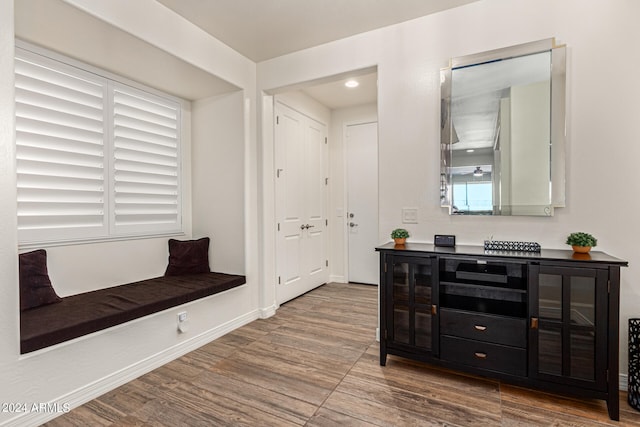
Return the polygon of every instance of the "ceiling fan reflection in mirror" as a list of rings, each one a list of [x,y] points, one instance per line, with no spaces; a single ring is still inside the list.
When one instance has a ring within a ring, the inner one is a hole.
[[[467,176],[482,177],[491,174],[492,170],[492,165],[481,165],[477,166],[460,166],[451,168],[452,175],[457,176]]]

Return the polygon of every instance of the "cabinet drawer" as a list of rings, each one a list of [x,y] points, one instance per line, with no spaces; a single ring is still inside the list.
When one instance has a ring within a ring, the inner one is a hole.
[[[473,313],[445,308],[441,308],[440,313],[440,330],[442,335],[448,335],[493,343],[525,348],[527,343],[527,326],[526,319],[483,314],[481,313]]]
[[[440,355],[441,359],[452,362],[456,362],[473,367],[520,376],[526,376],[527,372],[526,361],[526,350],[521,348],[517,348],[460,338],[447,336],[441,336],[440,347]]]

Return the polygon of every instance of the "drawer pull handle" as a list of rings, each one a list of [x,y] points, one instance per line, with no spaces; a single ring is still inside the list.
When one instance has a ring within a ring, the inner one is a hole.
[[[474,325],[474,328],[479,331],[484,331],[488,328],[486,326],[480,325]]]
[[[485,359],[487,358],[487,354],[482,352],[475,352],[474,354],[476,358],[481,359]]]

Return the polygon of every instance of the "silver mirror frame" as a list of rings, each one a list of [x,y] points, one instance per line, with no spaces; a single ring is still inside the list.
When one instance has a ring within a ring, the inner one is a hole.
[[[551,51],[552,64],[551,71],[551,172],[551,189],[550,206],[546,215],[553,216],[553,210],[557,207],[565,207],[565,160],[566,124],[566,45],[557,45],[554,38],[542,40],[459,57],[451,58],[449,67],[441,69],[441,117],[440,154],[440,206],[448,208],[449,214],[452,214],[452,177],[450,172],[452,155],[452,144],[454,137],[451,116],[452,70],[459,67],[475,65],[498,60],[503,60],[536,53]]]

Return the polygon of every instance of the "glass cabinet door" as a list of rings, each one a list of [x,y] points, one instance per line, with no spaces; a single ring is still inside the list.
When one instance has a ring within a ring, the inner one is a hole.
[[[434,342],[434,330],[435,326],[432,312],[435,308],[433,289],[434,280],[432,266],[432,258],[394,256],[390,258],[387,273],[391,276],[387,282],[392,284],[389,290],[390,314],[388,321],[387,330],[389,341],[395,343],[413,347],[417,347],[433,352]]]
[[[606,387],[605,369],[606,361],[605,345],[601,345],[601,340],[606,339],[606,322],[598,319],[606,319],[607,301],[607,271],[593,269],[543,266],[530,267],[530,296],[531,310],[530,349],[531,375],[549,380],[557,379],[565,383],[569,380],[599,388]]]

